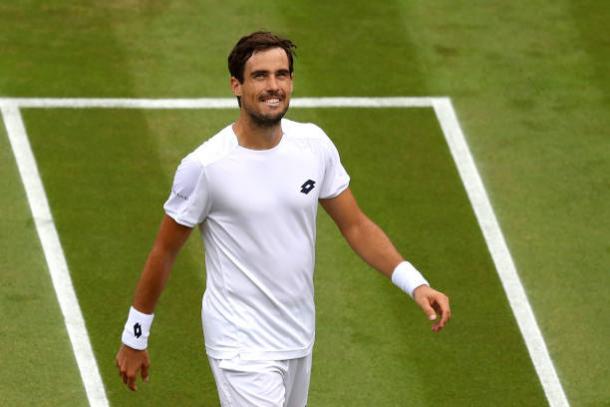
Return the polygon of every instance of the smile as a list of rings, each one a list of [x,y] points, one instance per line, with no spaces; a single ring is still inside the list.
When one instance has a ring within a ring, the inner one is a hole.
[[[264,103],[269,106],[278,106],[280,103],[280,99],[278,98],[269,98],[271,99],[264,100]]]

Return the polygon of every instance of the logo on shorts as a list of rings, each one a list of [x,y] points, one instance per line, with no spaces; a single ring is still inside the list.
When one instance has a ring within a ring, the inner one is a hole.
[[[301,188],[300,192],[306,194],[307,194],[313,190],[315,186],[315,181],[308,179],[301,187]]]
[[[137,338],[141,337],[142,333],[141,326],[139,323],[136,323],[133,328],[134,330],[134,336]]]

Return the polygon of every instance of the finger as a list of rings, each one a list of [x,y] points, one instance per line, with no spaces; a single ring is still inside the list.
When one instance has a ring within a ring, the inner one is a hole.
[[[135,373],[132,375],[128,375],[127,379],[128,381],[127,386],[133,391],[137,391],[136,379],[136,375]]]
[[[443,326],[447,324],[451,317],[451,311],[448,309],[443,309],[443,311],[441,315],[441,323]]]
[[[426,299],[419,304],[423,311],[425,313],[429,320],[435,320],[436,318],[436,313],[435,311],[430,304],[428,300],[429,299]]]
[[[441,321],[440,321],[443,326],[447,323],[451,316],[451,311],[450,309],[448,297],[442,296],[437,303],[438,309],[439,307],[441,317]]]
[[[442,330],[444,328],[445,324],[441,321],[438,321],[432,328],[432,329],[434,332],[438,332]]]
[[[143,381],[148,382],[149,380],[149,365],[150,364],[146,363],[142,365],[141,372],[141,376],[143,380]]]
[[[433,331],[438,332],[443,329],[446,324],[451,316],[451,312],[449,306],[448,299],[445,297],[440,297],[433,305],[434,309],[442,316],[438,323],[433,326]]]
[[[436,302],[432,305],[435,310],[437,314],[441,316],[441,318],[438,322],[439,325],[444,326],[444,325],[446,321],[446,309],[440,303]]]

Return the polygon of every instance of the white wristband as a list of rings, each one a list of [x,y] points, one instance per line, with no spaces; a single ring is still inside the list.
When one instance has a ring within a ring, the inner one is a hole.
[[[122,343],[134,349],[141,350],[146,349],[151,326],[155,314],[145,314],[140,312],[133,307],[131,307],[129,313],[128,319],[125,325],[122,337]]]
[[[391,279],[394,284],[408,294],[413,298],[413,293],[416,288],[422,285],[430,285],[427,281],[415,267],[407,261],[404,261],[397,265],[392,274]]]

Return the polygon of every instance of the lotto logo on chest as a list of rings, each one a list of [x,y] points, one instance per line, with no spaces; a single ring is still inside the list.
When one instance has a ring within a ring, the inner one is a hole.
[[[304,183],[302,184],[300,188],[300,192],[307,195],[308,194],[315,188],[315,183],[317,183],[313,180],[309,179]]]

